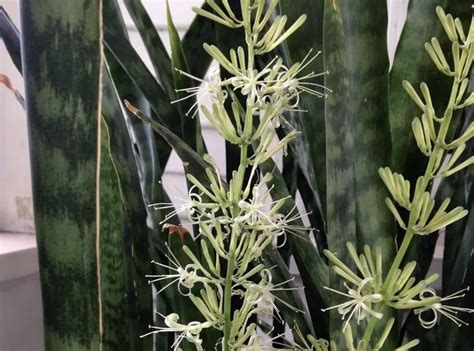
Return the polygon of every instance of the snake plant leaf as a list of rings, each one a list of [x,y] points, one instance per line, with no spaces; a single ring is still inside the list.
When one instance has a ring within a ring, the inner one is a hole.
[[[445,253],[450,255],[449,257],[453,259],[452,270],[448,271],[446,267],[444,270],[446,279],[446,288],[443,294],[448,295],[465,287],[465,282],[468,278],[466,273],[470,266],[469,262],[473,260],[472,256],[474,248],[474,235],[472,235],[474,227],[474,190],[472,187],[466,202],[471,204],[470,213],[466,219],[458,222],[460,226],[454,225],[447,229],[446,234],[451,241],[450,236],[455,236],[459,237],[459,244],[456,252],[448,246],[445,249]]]
[[[339,8],[335,6],[338,2],[326,0],[324,14],[323,54],[326,69],[331,70],[331,74],[326,77],[324,84],[334,92],[327,97],[325,108],[326,122],[326,156],[327,178],[327,219],[326,224],[327,228],[328,248],[333,252],[337,252],[341,257],[345,257],[345,242],[357,242],[356,231],[356,217],[355,186],[354,182],[355,172],[352,162],[354,155],[354,146],[353,123],[350,116],[351,110],[346,102],[351,99],[347,65],[347,59],[341,50],[345,40],[342,24],[342,20]],[[331,339],[342,345],[343,335],[338,330],[343,330],[339,315],[333,311],[330,316]],[[334,273],[330,274],[330,284],[334,289],[344,288]],[[331,295],[328,305],[334,305],[340,303],[338,297]]]
[[[310,186],[314,198],[313,202],[318,206],[312,210],[321,212],[322,218],[326,218],[326,146],[324,104],[324,99],[310,94],[301,94],[300,99],[300,106],[301,110],[310,112],[296,112],[290,115],[291,124],[303,133],[293,144],[296,158],[307,181]],[[305,0],[292,1],[288,0],[280,0],[280,13],[289,17],[287,22],[292,23],[303,13],[307,13],[307,20],[302,27],[286,40],[286,57],[290,63],[301,62],[311,52],[312,57],[323,49],[323,35],[324,1],[320,0],[315,1]],[[307,72],[324,72],[324,63],[322,54],[307,67]],[[324,85],[324,76],[315,78],[311,83]]]
[[[125,114],[121,117],[120,104],[116,96],[114,100],[111,104],[115,106],[116,111],[110,116],[118,116],[121,118],[125,117],[125,121],[120,123],[127,123],[131,139],[135,140],[135,147],[142,152],[135,152],[135,159],[130,158],[130,149],[127,153],[129,156],[127,161],[128,168],[123,165],[118,164],[117,168],[121,167],[123,172],[129,172],[128,169],[134,169],[136,161],[137,172],[140,176],[141,186],[143,194],[136,188],[133,192],[137,201],[143,201],[145,205],[149,204],[152,199],[157,200],[154,202],[170,202],[169,198],[162,188],[161,184],[155,180],[157,191],[153,190],[150,177],[155,173],[156,159],[154,163],[149,157],[153,155],[153,150],[147,150],[146,138],[136,139],[136,136],[145,136],[139,133],[144,130],[138,128],[146,125],[144,122],[134,117],[136,125],[130,128],[129,116]],[[145,206],[148,216],[148,220],[143,221],[143,216],[141,219],[142,233],[148,232],[148,244],[146,238],[142,238],[143,244],[143,249],[147,247],[150,252],[149,257],[156,261],[168,264],[168,248],[175,245],[166,246],[166,242],[170,240],[170,235],[162,230],[160,223],[165,214],[149,206]],[[160,296],[159,303],[154,309],[164,315],[169,311],[180,311],[181,318],[188,321],[195,320],[196,315],[194,306],[187,300],[183,301],[174,295],[172,290],[166,289]],[[146,274],[166,274],[161,267],[155,265],[149,266],[150,259],[143,258],[136,258],[130,263],[137,265],[144,265],[147,270]],[[146,283],[145,275],[141,274],[142,276],[134,278],[140,280],[141,284],[137,289],[147,296],[150,296],[151,290],[151,286]],[[157,337],[155,339],[157,349],[161,347],[167,349],[168,338],[165,336]],[[121,133],[125,133],[123,142],[127,141],[126,128],[123,124],[121,127],[116,129]],[[154,285],[159,290],[165,287],[168,282],[159,282]],[[152,324],[153,319],[149,316],[145,326]],[[131,291],[131,296],[140,295],[139,291]],[[149,336],[146,340],[150,343],[154,339]],[[125,203],[126,207],[130,207],[135,204]],[[135,257],[130,252],[128,257]],[[151,155],[143,154],[144,151]],[[153,249],[158,248],[158,253]],[[142,178],[143,177],[148,178],[148,181]],[[173,251],[176,255],[176,251],[172,248]],[[140,204],[139,208],[144,206]],[[118,156],[120,157],[123,151]]]
[[[443,267],[443,294],[448,295],[454,292],[458,291],[467,286],[468,280],[467,272],[472,266],[474,246],[474,235],[472,235],[474,227],[474,169],[470,167],[461,171],[446,179],[440,186],[439,197],[447,195],[452,198],[452,206],[463,206],[469,210],[469,215],[461,220],[447,227],[445,232],[446,238],[444,244]],[[474,148],[474,143],[469,142],[463,155],[460,161],[461,162],[468,158],[473,154]],[[474,116],[474,108],[471,107],[467,113],[464,130],[471,123]],[[474,307],[471,303],[470,307]]]
[[[324,57],[326,69],[331,69],[331,74],[326,77],[325,84],[335,92],[328,96],[325,109],[326,114],[327,174],[327,218],[328,244],[330,249],[339,252],[345,245],[346,241],[356,242],[356,219],[355,186],[354,181],[355,173],[352,161],[354,156],[354,141],[353,122],[350,117],[349,104],[345,103],[351,99],[348,78],[347,59],[341,49],[345,41],[342,25],[342,19],[335,2],[326,0],[325,9]]]
[[[133,140],[136,140],[136,156],[142,160],[137,162],[137,167],[140,173],[142,166],[147,165],[148,175],[142,181],[147,182],[149,190],[157,190],[163,186],[154,186],[156,179],[161,179],[161,171],[165,168],[171,152],[171,149],[163,139],[153,133],[151,127],[135,118],[128,113],[124,115],[128,128]],[[111,52],[106,49],[106,58],[110,73],[116,89],[121,101],[127,99],[136,103],[140,109],[153,113],[150,109],[150,105],[146,98]],[[116,2],[108,4],[114,15],[110,20],[110,25],[116,32],[120,32],[122,36],[128,39],[128,30],[123,19],[122,14],[118,9]],[[148,204],[160,201],[151,200]],[[152,194],[144,190],[143,194]]]
[[[202,157],[191,148],[184,141],[158,121],[153,120],[152,118],[144,114],[133,106],[127,101],[126,104],[128,109],[134,113],[137,117],[147,123],[149,123],[154,130],[161,135],[176,152],[180,158],[183,164],[186,173],[192,174],[194,176],[204,185],[208,184],[208,179],[204,171],[209,167]]]
[[[122,145],[119,149],[117,157],[123,159],[122,164],[116,162],[116,167],[126,174],[131,172],[135,183],[140,182],[141,192],[136,189],[137,185],[131,187],[134,202],[142,200],[147,215],[147,219],[140,218],[143,233],[148,232],[148,246],[145,238],[142,238],[144,244],[143,248],[148,247],[150,252],[149,257],[156,261],[168,264],[168,248],[175,245],[166,245],[170,240],[170,235],[162,230],[160,223],[166,214],[164,211],[156,210],[149,205],[157,202],[166,203],[170,201],[160,182],[161,172],[155,151],[153,140],[147,132],[149,125],[135,117],[131,117],[124,111],[123,116],[117,92],[113,86],[111,79],[103,84],[105,90],[112,88],[116,93],[103,96],[108,96],[109,118],[119,118],[116,128],[117,134],[122,136]],[[154,309],[164,315],[169,311],[180,311],[181,318],[188,321],[195,320],[194,306],[188,301],[175,296],[171,290],[167,289],[160,295],[159,302]],[[143,264],[147,270],[146,274],[166,274],[161,267],[155,265],[149,266],[150,259],[135,258],[135,265]],[[167,349],[168,338],[156,336],[155,341],[157,349],[163,348]],[[144,274],[141,278],[140,291],[149,296],[151,292],[151,286],[145,284],[146,280]],[[159,282],[154,285],[159,290],[165,287],[168,282]],[[126,209],[137,204],[125,202]],[[152,324],[153,318],[149,318],[146,325]],[[123,154],[128,154],[127,160],[124,159]],[[131,291],[134,297],[138,292]],[[141,202],[137,208],[143,208]],[[136,167],[137,176],[133,174]],[[131,150],[120,150],[126,147]],[[153,339],[148,337],[148,343]],[[134,148],[130,143],[132,139]],[[153,249],[158,248],[158,253]],[[177,253],[172,247],[172,252]],[[126,142],[131,146],[125,146]],[[169,223],[175,223],[172,219]],[[130,156],[133,151],[133,158]],[[147,256],[145,252],[143,257]]]
[[[265,249],[263,257],[264,262],[267,267],[273,267],[272,272],[272,281],[276,284],[288,282],[286,287],[294,290],[283,290],[276,292],[276,296],[284,301],[291,306],[297,308],[302,311],[306,310],[305,306],[301,298],[300,291],[298,291],[298,285],[293,281],[293,277],[283,259],[277,249],[272,246],[270,246]],[[292,330],[299,329],[303,335],[314,335],[315,333],[313,326],[306,313],[299,313],[292,310],[286,305],[277,300],[275,302],[280,310],[283,318],[288,324]],[[296,341],[299,335],[295,335]]]
[[[207,71],[211,62],[211,59],[207,52],[203,49],[203,44],[206,43],[212,45],[216,43],[216,34],[214,21],[208,19],[202,16],[196,16],[182,39],[182,47],[188,63],[189,73],[197,77],[202,78]],[[206,1],[201,8],[209,11],[210,7]]]
[[[391,262],[393,251],[393,237],[395,228],[392,216],[384,206],[367,206],[367,204],[382,204],[386,195],[385,188],[379,178],[378,171],[380,165],[389,163],[390,153],[390,135],[388,119],[388,103],[387,99],[388,89],[388,56],[386,48],[386,31],[388,20],[386,2],[365,0],[365,2],[350,3],[342,2],[333,2],[332,6],[336,6],[336,12],[340,10],[345,39],[343,46],[339,48],[341,54],[346,56],[348,78],[342,78],[349,81],[350,99],[344,102],[343,96],[339,97],[336,85],[331,95],[338,104],[347,104],[352,122],[352,130],[354,142],[354,156],[353,160],[357,226],[357,241],[360,249],[364,244],[380,246],[383,250],[383,257],[386,262]],[[331,72],[334,67],[329,66],[329,61],[326,69]],[[328,82],[337,83],[331,79],[331,73],[329,73]],[[327,120],[334,118],[333,114],[326,116]],[[353,17],[352,13],[361,13]],[[329,149],[334,145],[326,145]],[[325,38],[330,41],[330,36]]]
[[[178,92],[177,96],[178,100],[177,105],[181,115],[181,138],[186,141],[190,147],[197,151],[198,154],[203,155],[205,147],[202,137],[197,104],[196,100],[196,96],[192,96],[189,92],[183,91],[183,89],[196,88],[196,82],[183,73],[189,71],[187,60],[184,54],[180,38],[172,19],[168,0],[166,9],[168,30],[171,47],[171,63],[174,86],[175,90]]]
[[[446,46],[448,39],[436,14],[436,6],[441,6],[447,13],[451,13],[465,23],[470,19],[472,1],[468,0],[421,0],[409,2],[407,18],[396,52],[390,75],[389,108],[390,125],[392,146],[391,159],[392,169],[398,172],[403,172],[410,179],[416,179],[423,170],[426,160],[418,150],[411,131],[411,120],[420,113],[415,104],[407,103],[407,96],[402,85],[403,80],[408,80],[412,85],[416,86],[424,82],[428,84],[433,101],[444,101],[450,90],[451,85],[450,79],[440,74],[424,49],[424,44],[430,41],[432,37],[437,37],[442,48]],[[449,62],[449,49],[446,53]]]
[[[382,204],[386,195],[383,185],[378,176],[378,169],[381,165],[390,163],[390,134],[388,120],[388,56],[386,46],[387,13],[386,2],[368,0],[355,2],[331,1],[325,3],[324,45],[325,67],[329,72],[326,78],[326,87],[332,90],[326,102],[327,215],[328,241],[331,250],[345,257],[345,242],[349,241],[357,244],[360,251],[364,244],[381,247],[386,269],[393,258],[395,226],[392,216]],[[373,207],[366,204],[380,204]]]
[[[180,136],[180,130],[178,121],[179,114],[175,107],[170,103],[170,99],[158,82],[148,69],[128,40],[122,29],[111,20],[104,22],[104,41],[105,45],[110,51],[128,74],[130,78],[139,89],[147,100],[153,110],[161,121]],[[119,16],[119,11],[118,6],[115,0],[104,0],[104,11],[112,18]]]
[[[175,95],[170,57],[151,19],[141,1],[137,0],[125,0],[124,2],[130,15],[132,18],[143,41],[147,52],[151,60],[155,72],[162,86],[169,97],[173,98]]]
[[[99,139],[98,132],[100,123],[99,106],[99,93],[101,77],[101,42],[100,12],[101,0],[78,0],[65,7],[63,1],[51,0],[46,2],[22,1],[20,7],[21,18],[24,28],[22,32],[23,70],[26,85],[27,109],[30,137],[35,221],[39,255],[43,302],[46,350],[84,350],[99,349],[102,321],[98,273],[100,269],[97,252],[100,239],[98,185]]]
[[[329,284],[329,268],[323,260],[319,252],[311,241],[308,233],[302,230],[296,230],[295,233],[287,233],[287,240],[289,244],[303,282],[305,289],[306,300],[308,304],[310,315],[318,337],[327,337],[330,333],[323,327],[328,326],[328,315],[320,310],[327,306],[328,300],[327,291],[323,288]],[[267,184],[267,188],[272,188],[271,195],[274,201],[284,198],[288,199],[281,208],[281,213],[286,215],[291,214],[295,215],[296,207],[295,201],[290,195],[282,175],[272,160],[268,160],[260,167],[263,174],[268,173],[272,173],[272,178]],[[300,218],[291,223],[298,227],[304,227],[303,221]]]
[[[324,250],[327,249],[327,235],[324,221],[322,212],[318,211],[318,206],[316,197],[308,183],[307,179],[302,173],[301,169],[298,169],[297,178],[298,176],[297,186],[307,212],[308,212],[308,218],[310,222],[312,227],[317,229],[313,231],[313,236],[316,243],[317,248],[321,255],[323,255]]]
[[[141,341],[137,337],[141,333],[137,327],[137,305],[130,277],[130,257],[125,256],[128,251],[125,245],[126,241],[125,236],[129,236],[130,232],[125,220],[117,220],[125,216],[120,187],[115,166],[110,154],[110,140],[105,122],[102,118],[101,129],[100,198],[101,203],[100,220],[101,235],[100,239],[100,288],[102,303],[101,313],[103,317],[102,327],[103,331],[102,346],[104,350],[115,350],[123,348],[133,350],[139,350]]]
[[[143,201],[137,169],[130,139],[117,96],[108,72],[104,73],[103,89],[103,104],[102,113],[105,121],[110,142],[110,155],[119,180],[120,193],[123,204],[125,225],[127,229],[128,235],[124,235],[127,263],[130,277],[128,293],[129,298],[133,300],[136,305],[136,314],[128,316],[127,321],[131,324],[137,323],[136,334],[131,337],[138,338],[147,332],[148,326],[153,320],[153,309],[150,288],[146,281],[145,276],[151,272],[151,257],[147,225],[147,213]],[[142,338],[140,347],[145,350],[152,349],[152,338]]]
[[[159,135],[154,133],[149,125],[138,119],[124,108],[123,117],[126,123],[129,135],[133,145],[132,149],[134,154],[142,192],[143,199],[148,216],[147,221],[150,238],[154,247],[158,249],[162,255],[167,254],[165,234],[161,231],[160,223],[166,215],[165,210],[156,210],[151,205],[157,203],[170,203],[169,198],[160,180],[162,176],[162,171],[165,167],[171,153],[171,148]],[[111,53],[107,50],[106,55],[108,70],[118,97],[112,101],[115,105],[115,109],[121,111],[121,101],[126,99],[136,101],[141,109],[150,112],[149,103]],[[116,11],[112,25],[117,31],[121,29],[124,36],[128,36],[127,30],[120,11]]]
[[[136,148],[134,148],[137,160],[137,167],[141,175],[142,189],[144,195],[148,195],[149,199],[146,203],[150,204],[158,202],[159,192],[164,190],[162,185],[156,181],[161,179],[162,171],[166,166],[171,154],[171,147],[157,134],[152,129],[149,125],[139,120],[130,113],[126,113],[125,117],[130,134],[135,142]],[[141,110],[146,111],[150,114],[153,114],[148,101],[130,78],[127,73],[109,50],[106,50],[106,60],[119,97],[121,101],[127,100],[135,102]]]
[[[20,36],[19,32],[17,28],[13,22],[4,8],[0,5],[0,38],[2,39],[9,54],[18,71],[21,73],[22,71],[21,55]]]

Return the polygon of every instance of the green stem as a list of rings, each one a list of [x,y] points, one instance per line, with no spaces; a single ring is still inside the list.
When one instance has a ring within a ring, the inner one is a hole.
[[[236,243],[237,233],[231,233],[231,241],[229,249],[229,257],[225,282],[224,303],[224,341],[223,343],[224,347],[224,351],[230,351],[230,339],[232,320],[231,316],[232,308],[232,303],[231,299],[232,295],[232,280],[234,271],[235,261],[235,249]]]
[[[227,267],[224,292],[224,338],[223,345],[224,351],[230,351],[230,341],[232,322],[232,292],[233,278],[235,266],[235,252],[237,244],[237,240],[240,234],[236,229],[238,227],[232,227],[231,238],[229,248],[229,257],[227,263]],[[248,144],[241,144],[240,161],[240,165],[245,167],[239,167],[238,173],[236,175],[236,179],[244,179],[244,174],[248,164]],[[232,212],[232,216],[235,217],[238,213],[237,205],[234,205]],[[240,190],[243,186],[243,181],[238,185]]]
[[[456,94],[458,90],[459,80],[455,78],[452,89],[448,107],[445,112],[443,121],[442,121],[434,148],[429,160],[425,173],[422,179],[420,195],[424,193],[433,177],[434,169],[436,165],[436,161],[441,155],[439,154],[444,152],[443,145],[445,144],[445,140],[451,121],[454,108],[454,102]],[[399,250],[393,262],[384,284],[384,289],[390,284],[394,274],[399,267],[408,249],[414,235],[413,228],[417,219],[414,215],[414,211],[411,210],[408,223],[407,230]],[[413,199],[414,203],[418,199]]]
[[[230,341],[232,326],[232,292],[233,278],[235,266],[235,252],[237,244],[237,240],[240,233],[234,229],[238,227],[234,227],[231,233],[231,239],[229,247],[229,258],[227,264],[224,293],[224,334],[223,347],[224,351],[231,351]],[[245,172],[248,166],[248,145],[246,141],[241,145],[240,160],[240,166],[236,175],[237,179],[243,180],[244,178]],[[248,45],[248,70],[253,72],[254,60],[254,49],[253,51],[254,41],[253,34],[250,28],[246,28],[246,37]],[[234,218],[238,213],[240,211],[235,203],[231,212]],[[242,195],[243,187],[243,181],[238,184],[239,192]],[[247,109],[253,109],[253,106],[247,106]],[[244,125],[244,130],[246,129]]]

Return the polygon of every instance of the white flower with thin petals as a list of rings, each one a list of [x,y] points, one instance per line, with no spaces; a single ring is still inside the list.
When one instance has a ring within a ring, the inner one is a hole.
[[[231,84],[230,80],[222,81],[220,77],[220,70],[218,66],[212,69],[209,74],[207,79],[203,79],[199,78],[181,70],[176,69],[179,73],[199,83],[197,86],[190,87],[176,90],[177,93],[185,93],[189,94],[185,96],[172,101],[171,103],[174,104],[188,99],[195,98],[196,100],[185,114],[186,116],[190,115],[193,119],[198,114],[199,110],[199,106],[204,99],[208,97],[215,101],[219,100],[221,102],[225,100],[227,96],[227,92],[221,88]]]
[[[238,206],[241,210],[239,214],[235,219],[235,223],[251,226],[259,224],[263,221],[264,222],[272,223],[272,219],[268,216],[266,208],[268,209],[271,197],[270,194],[270,190],[263,191],[264,183],[260,182],[259,184],[255,185],[252,191],[252,195],[251,199],[245,200],[241,200],[238,202]]]
[[[242,228],[250,231],[257,230],[275,239],[281,236],[284,238],[282,246],[286,243],[286,236],[288,233],[293,235],[300,236],[302,232],[313,230],[298,223],[308,214],[305,213],[301,214],[295,205],[287,214],[280,213],[281,208],[290,197],[287,197],[272,201],[271,196],[271,192],[273,188],[264,191],[265,182],[269,180],[265,178],[259,184],[255,185],[252,191],[252,197],[247,200],[242,200],[237,203],[241,211],[234,222],[241,224]]]
[[[162,287],[156,294],[160,293],[170,286],[176,283],[178,284],[178,289],[181,294],[187,296],[196,283],[200,283],[204,284],[211,283],[211,279],[199,275],[199,270],[195,264],[188,264],[184,267],[182,267],[177,259],[169,249],[170,255],[166,255],[171,265],[164,264],[156,261],[151,262],[155,264],[172,272],[173,273],[154,275],[146,275],[147,278],[154,278],[148,281],[150,284],[170,280],[172,280]],[[182,288],[186,288],[186,291]]]
[[[299,102],[299,94],[303,92],[312,95],[325,98],[330,90],[322,85],[310,81],[315,78],[326,74],[327,72],[318,73],[312,72],[305,75],[300,75],[322,52],[318,52],[311,57],[312,51],[311,49],[301,62],[295,64],[284,72],[278,77],[282,82],[282,90],[290,97],[298,97]]]
[[[275,336],[271,338],[264,339],[261,335],[253,334],[248,340],[246,344],[239,347],[239,351],[259,351],[288,350],[298,350],[292,346],[294,345],[289,345],[285,343],[282,343],[275,341],[280,338],[285,337],[285,334],[280,334]],[[278,345],[281,347],[274,347],[271,345]]]
[[[361,281],[356,290],[351,288],[345,283],[344,284],[348,291],[347,293],[342,292],[325,286],[324,288],[343,296],[350,298],[351,299],[343,303],[321,310],[325,311],[333,309],[337,309],[343,320],[346,320],[346,316],[348,315],[347,321],[344,325],[344,329],[346,328],[352,318],[355,317],[357,323],[365,319],[369,316],[372,316],[378,319],[382,319],[383,314],[375,311],[372,307],[372,304],[381,303],[384,297],[379,293],[370,292],[364,295],[364,287],[374,279],[370,277]]]
[[[286,291],[296,290],[299,288],[289,287],[284,287],[294,280],[294,278],[275,284],[272,283],[272,276],[269,269],[264,269],[260,272],[261,280],[257,283],[255,283],[248,281],[242,285],[246,289],[245,292],[240,290],[234,292],[238,295],[244,295],[246,303],[255,306],[260,306],[263,312],[267,311],[265,310],[272,311],[268,308],[271,308],[275,311],[277,316],[281,319],[279,312],[279,309],[276,304],[277,303],[284,305],[295,312],[302,313],[303,311],[289,304],[284,300],[275,295],[275,293]]]
[[[444,302],[464,297],[466,291],[469,291],[469,287],[466,288],[445,297],[441,298],[437,301],[426,306],[414,310],[414,314],[418,316],[419,321],[424,328],[429,329],[435,326],[439,319],[440,315],[444,316],[452,321],[459,327],[463,325],[467,325],[469,324],[457,316],[460,312],[467,313],[473,313],[474,309],[446,305]],[[427,288],[422,291],[419,296],[421,301],[429,299],[431,300],[437,297],[435,290],[431,288]],[[427,311],[431,311],[432,319],[425,319],[423,316]]]
[[[164,319],[165,327],[148,326],[154,330],[140,337],[145,337],[153,334],[164,333],[170,332],[179,333],[177,337],[172,345],[173,351],[179,350],[179,347],[183,340],[186,340],[191,343],[195,345],[196,350],[200,351],[204,350],[202,346],[202,339],[200,338],[200,334],[202,330],[213,326],[213,322],[205,322],[203,323],[195,321],[191,322],[187,324],[182,324],[178,323],[179,315],[175,313],[173,313],[166,316],[161,315]]]
[[[179,218],[179,214],[185,214],[190,220],[190,222],[185,224],[197,224],[202,221],[208,222],[213,218],[215,218],[214,214],[222,209],[216,202],[204,202],[201,194],[198,190],[196,186],[192,186],[189,190],[188,194],[188,198],[185,199],[177,197],[176,200],[180,201],[179,206],[172,203],[157,203],[148,205],[156,210],[170,210],[159,224],[164,224],[169,222],[174,218]]]

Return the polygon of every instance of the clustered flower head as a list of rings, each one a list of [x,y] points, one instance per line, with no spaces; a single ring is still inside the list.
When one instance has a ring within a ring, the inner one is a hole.
[[[329,251],[325,251],[335,273],[343,279],[346,292],[326,287],[326,289],[346,298],[344,302],[330,307],[323,311],[336,309],[345,321],[344,329],[349,328],[352,317],[356,320],[357,324],[372,317],[380,320],[383,316],[380,307],[384,305],[399,310],[413,310],[418,317],[422,326],[429,329],[436,325],[440,316],[445,316],[459,326],[468,324],[457,315],[461,312],[474,313],[472,309],[447,305],[446,302],[464,297],[469,288],[464,289],[445,297],[439,297],[429,285],[438,279],[438,275],[434,274],[417,283],[412,275],[416,267],[416,262],[410,262],[402,269],[398,269],[389,283],[382,282],[382,258],[379,250],[374,254],[367,244],[364,249],[364,254],[357,256],[354,246],[350,243],[347,244],[349,255],[357,268],[356,273]]]
[[[186,114],[194,117],[200,110],[225,141],[239,146],[241,154],[240,164],[228,184],[221,179],[220,170],[210,155],[203,155],[207,166],[205,176],[187,175],[190,186],[188,195],[177,208],[167,203],[154,204],[155,208],[168,212],[161,224],[165,226],[179,214],[188,215],[190,224],[200,229],[196,238],[203,259],[198,259],[190,248],[183,246],[183,250],[190,263],[183,265],[169,248],[168,263],[154,262],[167,273],[149,276],[150,282],[158,284],[160,293],[174,286],[185,297],[190,299],[202,316],[201,322],[179,323],[177,313],[162,317],[166,326],[154,328],[151,333],[178,333],[173,348],[178,350],[183,340],[195,345],[198,350],[202,349],[201,331],[208,328],[220,330],[223,335],[219,342],[224,350],[266,350],[265,338],[258,334],[254,316],[280,314],[279,305],[296,313],[303,312],[278,297],[279,293],[294,289],[293,280],[275,281],[271,268],[263,263],[262,256],[266,248],[277,243],[285,243],[287,235],[302,235],[309,230],[300,224],[302,215],[295,206],[289,211],[281,212],[288,198],[274,198],[273,189],[266,186],[272,179],[271,173],[261,174],[258,167],[279,152],[285,153],[289,143],[300,134],[284,119],[285,112],[298,109],[300,93],[307,93],[324,98],[327,89],[311,81],[320,73],[307,72],[307,68],[319,54],[310,52],[303,60],[288,67],[279,56],[259,66],[257,57],[272,51],[304,23],[306,16],[302,16],[292,24],[287,24],[287,16],[273,16],[278,0],[241,0],[242,15],[236,16],[227,0],[207,0],[212,11],[195,8],[195,12],[230,28],[244,28],[247,46],[235,48],[224,54],[217,46],[204,44],[204,48],[226,73],[227,78],[221,78],[219,71],[214,70],[207,79],[201,79],[182,71],[180,73],[198,82],[202,86],[181,89],[176,92],[188,95],[180,96],[175,102],[197,98]],[[286,136],[276,141],[275,127],[286,126]],[[202,96],[210,96],[211,106],[201,105]],[[238,300],[238,309],[232,308],[231,300]],[[197,95],[201,88],[205,90],[204,95]]]

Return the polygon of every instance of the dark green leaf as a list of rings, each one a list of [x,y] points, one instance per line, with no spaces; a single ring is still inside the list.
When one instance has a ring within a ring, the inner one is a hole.
[[[322,218],[326,218],[326,143],[325,128],[324,99],[313,95],[303,94],[300,97],[300,108],[307,112],[293,113],[290,118],[291,124],[302,132],[300,139],[293,143],[294,153],[304,175],[310,187],[317,206],[313,210],[321,213]],[[315,1],[305,0],[280,0],[281,14],[288,16],[288,22],[293,23],[303,13],[309,15],[304,25],[290,37],[286,40],[287,48],[286,55],[289,63],[301,62],[312,50],[311,58],[323,49],[323,32],[324,0]],[[323,56],[319,55],[306,69],[302,74],[307,74],[311,72],[320,73],[324,72],[324,65]],[[324,85],[324,77],[320,76],[310,82]]]
[[[150,58],[156,74],[161,84],[169,97],[174,97],[175,95],[170,58],[162,41],[152,21],[140,0],[125,0],[124,2],[136,26],[145,45],[145,48]]]
[[[191,97],[189,93],[182,91],[176,95],[180,100],[177,104],[180,112],[181,132],[182,139],[186,141],[188,145],[202,155],[204,152],[204,142],[202,138],[196,96]],[[173,22],[169,7],[169,3],[167,0],[167,15],[168,31],[170,39],[171,49],[171,63],[175,90],[180,90],[195,87],[197,82],[191,79],[182,72],[189,72],[188,64],[182,48],[181,41]],[[196,117],[193,116],[194,112],[196,112]]]
[[[322,259],[316,247],[313,245],[307,232],[299,230],[294,233],[287,233],[287,239],[294,257],[304,285],[306,298],[316,335],[327,337],[329,333],[327,329],[328,323],[328,315],[323,313],[321,309],[326,307],[328,302],[327,291],[323,288],[329,284],[329,268]],[[272,160],[267,160],[261,167],[262,173],[272,173],[272,180],[268,182],[267,187],[273,189],[271,193],[272,199],[275,201],[282,198],[289,197],[281,208],[281,213],[285,215],[291,214],[295,215],[297,210],[294,200],[289,193],[284,180],[280,172]],[[299,219],[294,221],[293,225],[300,227],[304,227],[303,220]]]
[[[140,111],[133,111],[139,118],[147,123],[149,123],[154,130],[161,135],[176,152],[183,163],[186,173],[189,173],[195,176],[204,186],[208,183],[208,179],[205,173],[205,169],[209,167],[205,161],[192,149],[187,144],[171,131],[159,122],[152,119],[144,114]],[[133,106],[128,105],[129,110],[134,110]]]
[[[182,46],[189,65],[189,72],[196,77],[202,78],[205,74],[211,62],[210,56],[204,51],[203,46],[204,42],[210,45],[216,44],[215,24],[213,21],[201,16],[196,16],[182,40]],[[202,8],[209,10],[209,5],[205,2]]]
[[[123,68],[128,74],[131,79],[148,101],[152,109],[159,119],[179,135],[180,129],[177,122],[179,119],[179,115],[176,109],[171,105],[169,97],[150,72],[134,49],[131,45],[119,24],[113,22],[112,19],[117,18],[119,9],[115,0],[104,0],[104,11],[109,14],[109,21],[105,21],[104,26],[104,38],[106,47],[114,56]]]
[[[124,230],[123,234],[129,281],[127,288],[130,301],[129,305],[136,304],[136,310],[134,315],[129,315],[126,324],[131,326],[135,325],[135,335],[131,335],[132,339],[144,334],[148,331],[148,326],[153,320],[153,312],[150,287],[147,283],[145,276],[151,273],[151,256],[147,225],[147,214],[140,188],[140,184],[131,142],[113,83],[108,72],[104,74],[103,91],[103,104],[102,113],[105,122],[110,143],[110,154],[119,182],[121,199],[123,203],[124,219]],[[152,338],[141,338],[142,349],[147,350],[151,348]]]
[[[264,262],[267,267],[273,267],[272,272],[272,280],[274,284],[277,284],[287,282],[285,288],[290,288],[294,290],[283,290],[279,292],[276,292],[276,296],[284,301],[293,307],[297,308],[302,311],[305,311],[306,309],[300,295],[299,286],[297,282],[293,281],[293,277],[279,253],[277,249],[272,246],[265,248],[263,258]],[[288,324],[292,331],[295,331],[297,327],[301,332],[305,336],[309,334],[314,335],[315,333],[309,317],[303,313],[294,311],[284,304],[277,300],[275,303],[280,310],[284,321]],[[295,335],[295,339],[297,340],[299,336]]]
[[[329,73],[326,77],[326,87],[332,90],[326,102],[327,198],[327,223],[329,248],[343,258],[346,257],[345,243],[349,241],[357,244],[358,250],[362,250],[364,244],[381,247],[385,267],[387,271],[394,255],[394,241],[395,227],[393,218],[384,205],[385,189],[378,175],[378,167],[389,163],[390,139],[388,120],[388,58],[386,46],[387,16],[386,2],[370,1],[346,2],[334,0],[327,0],[325,4],[324,44],[325,68]],[[334,322],[340,323],[340,316],[335,316]],[[330,328],[335,331],[336,325]]]
[[[20,37],[19,31],[11,19],[8,14],[2,6],[0,6],[0,37],[3,41],[8,52],[13,62],[20,73],[22,72],[21,54]]]
[[[98,127],[100,122],[99,109],[101,57],[100,1],[90,0],[80,0],[72,2],[65,6],[63,1],[51,0],[41,2],[25,0],[21,2],[20,10],[23,24],[22,41],[24,52],[23,70],[25,78],[31,153],[31,163],[35,209],[35,221],[39,255],[45,329],[45,344],[47,350],[99,350],[101,319],[101,303],[98,274],[100,267],[96,255],[100,238],[98,212],[98,154],[99,144]]]
[[[102,325],[103,335],[103,350],[116,350],[122,348],[133,350],[139,350],[141,342],[138,337],[141,333],[138,325],[137,312],[138,307],[131,281],[130,262],[130,248],[124,246],[131,241],[124,238],[131,236],[127,219],[122,219],[125,215],[120,186],[117,173],[110,154],[110,140],[105,122],[102,122],[101,129],[102,139],[100,177],[100,199],[101,203],[100,220],[101,231],[100,244],[100,269],[102,308],[103,321]]]
[[[468,0],[417,0],[409,3],[407,19],[397,48],[393,66],[390,75],[389,109],[392,148],[391,165],[396,172],[404,172],[406,178],[409,174],[414,180],[424,169],[425,159],[418,150],[411,131],[411,123],[413,118],[420,114],[418,107],[412,102],[407,103],[408,97],[402,85],[402,80],[409,80],[415,87],[424,82],[428,84],[433,101],[438,103],[438,108],[445,106],[451,86],[450,79],[442,75],[436,68],[424,48],[424,44],[433,37],[437,37],[442,47],[447,48],[448,39],[436,14],[436,6],[442,6],[446,12],[460,17],[464,24],[470,19],[472,2]],[[445,54],[449,61],[451,50],[445,50]]]

